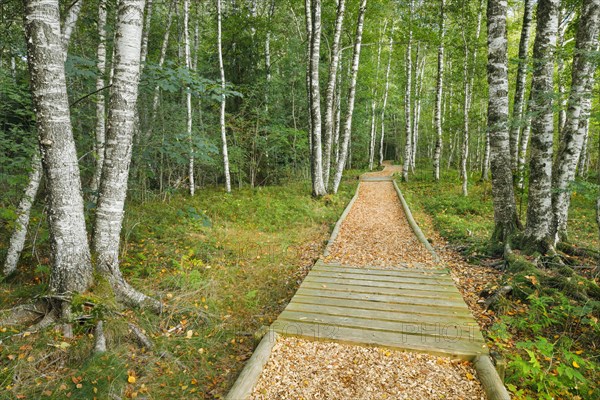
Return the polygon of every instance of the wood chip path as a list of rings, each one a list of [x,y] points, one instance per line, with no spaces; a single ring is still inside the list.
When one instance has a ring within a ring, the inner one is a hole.
[[[468,361],[488,351],[477,323],[471,314],[447,269],[441,268],[411,230],[393,185],[389,177],[401,169],[388,165],[383,171],[362,176],[358,191],[358,197],[344,221],[327,257],[317,262],[286,308],[271,327],[282,337],[275,346],[251,397],[257,399],[312,398],[349,398],[372,399],[394,398],[427,399],[431,398],[484,399],[483,392]]]

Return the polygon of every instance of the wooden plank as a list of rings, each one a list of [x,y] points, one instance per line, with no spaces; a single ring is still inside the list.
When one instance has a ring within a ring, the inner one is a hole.
[[[425,283],[439,283],[454,286],[454,281],[450,276],[440,275],[419,275],[415,274],[402,276],[372,274],[359,270],[349,272],[345,271],[336,271],[321,269],[313,269],[309,274],[314,276],[331,277],[337,278],[342,277],[346,277],[352,279],[362,279],[375,281],[394,282],[405,282],[405,279],[409,278],[422,280]]]
[[[259,378],[262,371],[270,356],[273,347],[276,342],[278,334],[271,329],[262,339],[258,346],[253,353],[251,357],[247,362],[228,394],[226,398],[228,400],[236,400],[249,398]]]
[[[339,278],[325,277],[309,274],[303,282],[312,282],[326,285],[333,284],[338,284],[352,286],[365,286],[377,288],[387,288],[400,290],[401,289],[421,291],[441,292],[451,294],[455,294],[460,296],[460,294],[454,285],[446,284],[435,284],[435,282],[426,283],[414,282],[397,282],[375,281],[347,278]]]
[[[477,341],[484,343],[483,337],[479,332],[478,325],[466,322],[462,323],[451,322],[443,324],[441,323],[432,323],[428,324],[417,321],[413,322],[399,321],[393,321],[353,316],[341,316],[322,314],[311,312],[294,311],[286,309],[277,319],[292,322],[298,322],[331,325],[339,327],[344,327],[393,332],[401,334],[424,335],[442,338],[446,340],[470,341]]]
[[[379,269],[371,267],[364,267],[366,268],[344,266],[332,264],[326,264],[318,262],[313,267],[313,271],[345,272],[352,273],[360,273],[378,275],[403,277],[416,275],[416,277],[424,276],[451,276],[447,269],[436,269],[400,268],[381,268]]]
[[[367,300],[377,302],[400,304],[427,305],[434,307],[443,306],[453,308],[465,308],[465,303],[461,300],[453,300],[422,298],[412,298],[397,296],[360,293],[342,292],[338,292],[326,289],[325,288],[319,289],[304,288],[301,286],[297,292],[297,294],[306,295],[316,297],[336,298],[341,299]]]
[[[447,308],[442,306],[432,307],[428,305],[402,304],[396,304],[373,301],[364,300],[342,299],[308,296],[297,293],[289,304],[321,305],[326,306],[348,308],[352,310],[385,311],[410,313],[413,312],[425,316],[436,316],[441,317],[446,316],[450,316],[454,318],[461,318],[473,320],[473,317],[466,307],[458,308]]]
[[[272,325],[275,331],[283,335],[300,337],[320,341],[333,341],[356,345],[380,346],[393,349],[423,352],[435,355],[471,360],[479,355],[488,353],[487,345],[477,342],[453,341],[446,339],[421,335],[400,334],[390,332],[342,327],[296,322],[291,323],[284,321],[277,320]]]
[[[355,285],[317,282],[305,280],[301,287],[318,290],[322,289],[326,289],[334,291],[375,294],[383,294],[390,295],[413,298],[423,298],[442,299],[463,300],[459,292],[442,291],[422,290],[409,287],[394,288],[362,285]]]

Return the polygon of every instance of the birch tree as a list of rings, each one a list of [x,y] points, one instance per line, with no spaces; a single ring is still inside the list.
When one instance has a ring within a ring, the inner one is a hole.
[[[306,13],[311,15],[311,43],[308,61],[310,94],[309,98],[309,102],[311,121],[310,127],[311,131],[311,170],[312,192],[313,196],[322,196],[326,194],[323,178],[322,136],[321,135],[322,126],[321,115],[321,99],[319,75],[321,31],[321,0],[311,0],[310,5],[310,9],[306,8]]]
[[[331,59],[329,67],[329,74],[326,95],[325,105],[326,109],[325,114],[325,122],[323,170],[323,178],[325,189],[329,187],[331,161],[331,155],[335,121],[334,120],[334,105],[336,91],[337,77],[339,66],[341,53],[340,49],[341,37],[345,12],[345,0],[338,0],[333,42],[331,48]]]
[[[511,161],[513,170],[517,170],[521,127],[523,126],[524,96],[525,98],[528,66],[528,56],[531,33],[531,29],[535,4],[535,0],[525,0],[524,5],[524,12],[519,45],[519,57],[513,106],[513,110],[511,122],[510,138]]]
[[[403,166],[402,177],[403,181],[407,182],[411,163],[412,151],[412,132],[411,111],[412,103],[411,99],[412,89],[412,24],[414,0],[409,0],[409,20],[408,35],[406,53],[406,84],[404,104],[405,118],[405,144]]]
[[[78,161],[71,125],[64,67],[64,44],[61,39],[59,5],[58,0],[28,0],[25,4],[25,28],[27,47],[27,58],[30,74],[32,98],[35,112],[42,165],[47,184],[48,219],[52,260],[52,267],[49,289],[59,295],[64,294],[82,292],[88,289],[92,282],[92,267],[88,240],[86,231],[82,191]]]
[[[586,92],[595,70],[596,66],[589,54],[596,49],[600,24],[600,0],[589,0],[583,2],[577,34],[572,71],[571,87],[565,124],[561,136],[558,153],[554,165],[553,178],[552,203],[554,223],[551,233],[554,237],[554,244],[567,238],[567,223],[571,192],[568,186],[574,180],[577,165],[584,140],[584,132],[580,128],[580,122],[584,105],[584,97],[592,95]]]
[[[189,152],[188,174],[190,195],[194,197],[195,191],[194,162],[194,154],[192,132],[193,121],[192,116],[192,105],[190,88],[186,88],[186,114],[187,118],[186,125],[189,148],[190,154]],[[189,24],[189,0],[184,0],[183,4],[184,24],[183,22],[184,38],[184,45],[185,63],[187,70],[191,72],[192,69],[191,64],[190,45]]]
[[[220,124],[222,147],[222,152],[225,180],[225,186],[227,194],[231,192],[231,181],[229,167],[229,161],[227,140],[225,119],[226,111],[226,98],[224,93],[221,96],[220,119]],[[223,59],[222,44],[222,0],[217,0],[217,41],[219,65],[221,82],[221,88],[223,92],[225,91],[226,84]]]
[[[531,155],[529,181],[527,219],[525,234],[525,240],[531,248],[538,249],[545,253],[548,249],[550,239],[552,218],[552,202],[551,198],[554,122],[553,103],[552,99],[553,89],[554,55],[557,37],[559,0],[539,0],[537,14],[537,27],[533,53],[533,68],[532,92],[530,110],[533,116],[531,130]]]
[[[507,0],[489,0],[487,8],[488,56],[488,82],[489,86],[488,117],[490,149],[490,167],[492,175],[492,193],[494,208],[494,217],[495,227],[492,239],[507,245],[518,224],[512,179],[510,160],[508,121],[509,102],[508,97],[508,76],[507,31],[506,21],[507,17]]]
[[[385,83],[383,100],[381,114],[381,133],[380,137],[379,160],[379,165],[382,166],[384,159],[384,149],[385,127],[385,113],[387,105],[389,89],[389,85],[391,66],[393,54],[393,45],[394,21],[392,24],[390,31],[388,55],[388,61],[386,69]]]
[[[386,20],[379,39],[378,43],[377,56],[376,69],[375,76],[376,74],[375,82],[372,88],[371,93],[371,128],[370,135],[369,158],[369,170],[372,170],[374,161],[375,153],[375,146],[377,134],[376,122],[377,92],[378,83],[379,79],[379,73],[381,57],[381,52],[383,39],[385,32],[387,24],[387,20]]]
[[[156,310],[160,310],[160,303],[131,287],[122,276],[119,265],[119,248],[124,212],[124,206],[127,192],[129,169],[131,159],[140,68],[140,58],[144,5],[144,0],[120,0],[118,10],[118,20],[115,47],[115,56],[113,82],[110,93],[106,148],[94,229],[93,243],[98,271],[111,285],[115,293],[120,300],[131,306],[143,306]]]
[[[28,177],[27,184],[24,191],[24,195],[19,203],[16,213],[17,217],[14,230],[9,241],[9,246],[7,250],[7,254],[3,268],[3,275],[9,275],[15,272],[22,252],[24,248],[30,217],[31,209],[35,201],[42,178],[43,174],[42,160],[38,151],[36,150],[32,158],[31,168]],[[70,7],[65,19],[65,23],[60,33],[61,46],[63,61],[66,60],[67,54],[72,33],[74,30],[80,13],[83,0],[79,0]],[[15,65],[13,56],[11,59],[13,74],[14,78]]]
[[[96,200],[96,193],[98,189],[104,160],[105,132],[106,128],[105,123],[105,98],[103,90],[105,86],[106,64],[106,29],[107,17],[106,0],[100,0],[98,4],[98,34],[99,42],[97,50],[97,66],[99,73],[96,82],[96,89],[97,93],[96,102],[96,118],[95,141],[95,149],[96,163],[90,189],[94,194],[92,199]]]
[[[440,165],[443,140],[442,131],[442,101],[443,89],[444,67],[444,50],[445,28],[445,0],[440,0],[440,19],[439,24],[440,38],[440,42],[438,46],[437,69],[436,90],[434,116],[434,120],[436,135],[436,142],[433,161],[434,173],[434,179],[439,182],[440,178]]]
[[[351,133],[353,112],[355,103],[356,85],[360,59],[364,21],[367,4],[367,0],[361,0],[358,13],[358,19],[356,29],[351,68],[350,81],[348,89],[347,107],[340,147],[340,152],[333,184],[333,193],[337,193],[341,181],[344,168],[347,160]]]

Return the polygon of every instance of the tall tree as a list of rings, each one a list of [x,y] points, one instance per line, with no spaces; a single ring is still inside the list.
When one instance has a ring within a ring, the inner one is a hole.
[[[388,99],[391,66],[393,55],[393,47],[394,21],[392,21],[389,38],[388,61],[386,69],[385,81],[384,94],[381,113],[381,133],[380,137],[379,158],[379,165],[382,166],[384,159],[384,149],[385,127],[385,115]]]
[[[194,162],[194,153],[192,131],[193,123],[191,93],[189,86],[186,91],[186,115],[187,117],[186,122],[187,134],[189,146],[189,158],[188,167],[189,187],[190,195],[194,197],[195,191]],[[183,4],[184,24],[183,22],[184,38],[184,49],[186,69],[191,72],[192,70],[192,63],[190,49],[189,18],[189,0],[184,0]]]
[[[221,96],[220,119],[220,124],[222,147],[222,154],[224,167],[225,183],[226,192],[231,193],[231,181],[229,167],[229,161],[227,140],[226,131],[226,123],[225,119],[226,109],[226,98],[224,93]],[[225,91],[226,83],[223,59],[222,42],[222,0],[217,0],[217,40],[219,64],[221,83],[221,88],[223,92]]]
[[[311,143],[312,147],[311,156],[311,169],[312,191],[313,196],[322,196],[326,194],[323,178],[322,135],[321,134],[322,129],[321,110],[321,99],[319,75],[321,32],[321,0],[311,0],[310,9],[306,8],[306,13],[311,15],[311,42],[308,63],[310,90],[309,103],[311,119]]]
[[[585,90],[591,88],[589,84],[595,72],[596,65],[590,55],[597,47],[598,37],[600,26],[600,0],[588,0],[583,2],[577,34],[572,70],[571,89],[565,123],[561,136],[558,153],[554,164],[553,179],[552,201],[554,224],[551,232],[554,237],[554,244],[567,238],[567,223],[571,192],[568,186],[574,180],[577,165],[585,137],[584,131],[580,127],[582,111],[585,106],[584,97],[592,95]]]
[[[557,38],[559,0],[539,0],[537,14],[537,27],[533,53],[533,74],[530,110],[532,114],[531,153],[528,197],[527,222],[525,233],[525,239],[531,247],[546,252],[550,243],[550,239],[552,219],[552,196],[551,192],[554,126],[554,117],[552,96],[553,88],[554,56]]]
[[[80,174],[74,138],[72,133],[64,67],[64,48],[61,39],[59,5],[58,0],[27,0],[25,4],[25,27],[27,47],[27,59],[30,73],[32,97],[36,118],[42,165],[47,184],[48,197],[47,202],[49,209],[48,218],[52,259],[52,270],[50,280],[50,291],[59,294],[83,292],[88,289],[92,282],[92,268],[89,245],[86,231]]]
[[[409,11],[408,34],[406,53],[406,84],[404,104],[405,118],[405,145],[403,165],[403,181],[408,181],[409,171],[412,160],[412,126],[411,117],[412,101],[411,97],[412,89],[412,22],[413,16],[414,0],[409,0]]]
[[[375,77],[375,82],[371,90],[371,128],[370,135],[369,158],[369,170],[372,170],[374,161],[375,153],[375,146],[377,134],[376,119],[376,115],[378,88],[379,74],[381,57],[381,53],[383,41],[384,36],[387,25],[387,19],[385,22],[378,41],[377,57]]]
[[[442,131],[442,101],[443,89],[444,67],[444,50],[445,28],[445,0],[440,0],[440,17],[439,26],[440,42],[438,46],[437,69],[436,91],[435,102],[434,119],[436,134],[436,143],[433,162],[434,172],[434,179],[439,182],[440,176],[440,165],[443,140]]]
[[[160,303],[131,287],[125,280],[119,268],[119,248],[124,212],[124,206],[127,192],[129,169],[131,160],[139,77],[140,69],[140,59],[144,6],[144,0],[120,0],[118,8],[118,17],[113,82],[110,93],[108,124],[106,138],[105,160],[103,166],[94,232],[93,242],[98,271],[111,285],[117,297],[129,305],[149,307],[156,310],[160,309]]]
[[[489,0],[487,5],[488,61],[487,65],[489,90],[488,111],[488,117],[490,149],[490,167],[492,175],[492,194],[493,198],[495,227],[492,239],[507,245],[518,224],[512,178],[510,159],[508,120],[509,103],[508,96],[508,57],[507,28],[506,24],[507,16],[507,0]]]
[[[528,67],[528,58],[529,46],[531,35],[531,29],[535,4],[535,0],[525,0],[524,5],[524,10],[519,47],[519,57],[514,98],[510,132],[510,139],[511,161],[513,170],[517,170],[520,137],[520,131],[523,124],[522,120],[523,116]]]
[[[362,38],[364,22],[367,4],[367,0],[361,0],[358,13],[358,20],[356,28],[351,68],[350,79],[348,90],[347,107],[342,136],[340,147],[340,152],[333,184],[333,193],[337,193],[341,181],[344,168],[347,160],[350,140],[351,136],[352,120],[355,102],[356,87],[362,43]]]

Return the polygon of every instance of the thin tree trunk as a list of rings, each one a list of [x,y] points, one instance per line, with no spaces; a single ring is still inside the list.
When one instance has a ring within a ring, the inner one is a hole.
[[[64,68],[64,44],[61,40],[59,5],[58,0],[28,0],[25,4],[25,28],[33,105],[36,113],[36,120],[43,170],[46,177],[48,192],[48,218],[52,259],[52,270],[50,280],[50,291],[60,294],[82,292],[88,289],[92,282],[92,266],[85,222],[83,197],[76,149],[72,131]]]
[[[103,167],[93,240],[98,271],[111,285],[119,299],[132,306],[146,306],[156,310],[160,310],[160,303],[137,291],[126,282],[119,268],[119,246],[124,214],[124,206],[127,192],[129,168],[131,160],[139,77],[141,43],[143,24],[144,0],[121,0],[118,9],[118,18],[113,83],[110,96],[105,162]]]
[[[525,239],[530,247],[546,253],[550,244],[552,217],[552,173],[554,122],[554,117],[552,96],[553,90],[554,55],[557,37],[559,0],[539,0],[537,14],[537,28],[533,54],[534,64],[530,110],[533,116],[532,120],[531,147],[527,217],[527,223],[525,233]]]
[[[392,26],[390,31],[388,63],[387,62],[384,94],[381,115],[381,134],[380,138],[379,159],[379,165],[382,166],[384,159],[384,149],[385,127],[385,113],[387,104],[389,89],[389,79],[390,75],[392,58],[393,54],[393,42],[394,26],[394,22],[392,22]]]
[[[403,181],[408,182],[409,171],[411,163],[412,143],[412,126],[411,117],[412,103],[411,99],[412,89],[412,28],[413,8],[414,0],[409,0],[409,16],[408,39],[406,53],[406,75],[407,77],[405,95],[405,105],[404,109],[405,113],[405,144],[403,166]]]
[[[334,131],[333,144],[335,151],[334,168],[337,163],[339,159],[340,142],[339,141],[340,137],[341,123],[341,104],[342,82],[341,78],[342,74],[342,57],[343,53],[341,50],[339,53],[339,64],[337,76],[335,106],[336,107],[335,112]]]
[[[488,77],[489,91],[488,116],[490,151],[490,165],[492,176],[492,191],[495,227],[492,240],[507,244],[513,232],[518,226],[518,220],[511,173],[508,123],[509,102],[508,97],[508,80],[507,15],[507,0],[489,0],[487,10],[488,50]]]
[[[171,27],[173,18],[172,17],[175,6],[173,1],[169,7],[166,26],[161,47],[160,55],[158,65],[159,68],[162,68],[164,64],[169,41]],[[153,122],[158,111],[160,96],[160,88],[157,84],[154,89],[151,118]],[[154,123],[151,123],[147,131],[146,136],[146,140],[150,139],[152,135]]]
[[[523,124],[523,119],[524,103],[528,70],[528,56],[531,31],[535,2],[534,0],[525,0],[524,7],[524,11],[519,48],[519,61],[517,71],[516,83],[511,124],[510,137],[511,161],[512,167],[515,172],[518,168],[519,145],[520,139],[520,131]]]
[[[96,142],[95,147],[96,163],[94,173],[91,184],[91,189],[94,201],[97,201],[97,193],[99,186],[102,168],[104,160],[105,134],[105,96],[102,89],[105,87],[106,65],[106,29],[107,17],[106,0],[100,0],[98,7],[98,32],[99,42],[97,52],[97,66],[99,73],[96,82],[97,97],[96,100],[96,123],[95,136]]]
[[[186,96],[187,124],[186,123],[188,141],[190,154],[189,155],[188,172],[190,196],[194,196],[195,192],[194,161],[194,153],[192,131],[193,122],[192,115],[192,111],[191,92],[189,86],[186,90]],[[192,71],[191,64],[190,42],[189,27],[189,0],[184,0],[183,5],[184,21],[183,25],[184,33],[184,44],[185,64],[188,71]]]
[[[326,95],[325,105],[326,109],[325,114],[325,127],[323,157],[323,176],[324,186],[327,190],[329,186],[331,165],[331,157],[334,128],[334,105],[336,89],[338,66],[340,61],[341,53],[340,49],[341,37],[345,12],[345,0],[339,0],[337,7],[337,15],[335,24],[334,37],[331,49],[331,60],[329,68],[329,74]]]
[[[413,137],[412,144],[411,171],[414,172],[416,165],[417,152],[420,129],[419,130],[421,111],[421,97],[423,82],[424,70],[426,59],[426,53],[425,51],[419,62],[417,57],[417,63],[415,81],[415,102],[414,106],[413,129]]]
[[[311,170],[312,192],[313,196],[322,196],[326,194],[323,178],[322,135],[321,104],[321,99],[319,75],[320,52],[321,32],[321,0],[311,0],[311,20],[312,24],[311,31],[311,44],[308,62],[310,82],[310,99],[311,117],[312,121],[311,126],[312,149],[311,166]]]
[[[433,162],[434,172],[434,179],[439,182],[440,178],[440,163],[443,140],[442,131],[442,104],[443,86],[444,64],[444,49],[445,27],[445,0],[440,0],[440,5],[441,5],[439,26],[440,32],[440,43],[438,47],[438,58],[437,62],[438,66],[436,88],[435,106],[434,113],[436,136],[436,143]]]
[[[225,94],[222,94],[221,98],[220,117],[220,123],[222,146],[222,151],[224,167],[225,183],[226,192],[231,193],[231,181],[229,167],[229,162],[227,141],[225,120],[226,102]],[[217,37],[219,65],[221,80],[221,88],[224,92],[226,85],[222,49],[222,9],[221,0],[217,0],[218,28]]]
[[[312,44],[312,28],[313,30],[312,21],[311,0],[305,0],[305,12],[306,34],[306,54],[307,60],[306,77],[306,87],[308,103],[307,112],[308,110],[308,134],[309,160],[312,160],[313,156],[312,133],[312,99],[311,84],[310,63]],[[311,168],[312,170],[312,163]]]
[[[364,21],[367,4],[367,0],[361,0],[358,13],[358,18],[351,68],[351,76],[348,91],[348,95],[346,115],[344,125],[340,150],[340,154],[334,179],[333,189],[333,193],[337,193],[342,177],[343,172],[348,156],[351,137],[352,120],[354,108],[356,89],[356,85],[360,58]]]
[[[562,140],[562,135],[567,116],[567,99],[565,95],[566,92],[563,78],[564,76],[565,64],[562,52],[564,44],[564,37],[573,13],[569,14],[565,19],[563,12],[566,9],[559,3],[558,27],[557,36],[557,46],[558,54],[556,58],[557,68],[556,74],[559,100],[558,123],[559,138]]]
[[[553,176],[552,204],[554,217],[554,224],[551,232],[554,237],[554,244],[567,239],[567,223],[571,192],[568,187],[575,177],[576,169],[584,140],[584,132],[579,129],[584,102],[583,97],[591,95],[585,91],[590,89],[590,81],[595,72],[595,63],[589,54],[596,50],[600,25],[600,0],[588,0],[583,3],[581,13],[577,35],[572,70],[571,90],[569,98],[565,125],[561,134],[562,138],[554,165]]]
[[[70,39],[74,30],[80,14],[83,4],[83,0],[76,0],[71,6],[68,11],[62,30],[61,35],[62,48],[64,56],[64,60],[66,60],[68,53],[68,48],[70,43]]]
[[[469,50],[464,30],[467,21],[463,21],[463,27],[462,34],[464,49],[463,78],[464,88],[463,117],[463,132],[461,154],[461,160],[460,171],[462,182],[462,195],[466,198],[468,195],[468,183],[467,162],[469,154],[469,107],[470,101],[469,97],[470,93],[469,68],[468,64],[469,56]]]
[[[269,108],[271,84],[272,77],[271,70],[271,52],[270,48],[271,42],[271,28],[270,28],[274,14],[275,8],[275,0],[271,0],[269,10],[268,18],[269,26],[267,29],[265,41],[265,66],[267,87],[265,91],[265,110],[268,114]]]
[[[142,72],[145,66],[148,52],[148,43],[149,35],[151,28],[151,23],[153,7],[153,0],[146,0],[146,11],[144,21],[144,28],[142,36],[141,52],[140,59],[141,63],[140,70]]]
[[[386,20],[378,42],[378,46],[376,68],[376,74],[375,83],[371,91],[371,124],[369,152],[369,169],[372,170],[374,161],[375,153],[375,146],[377,134],[376,121],[376,113],[378,89],[379,75],[381,56],[381,52],[383,39],[387,25],[387,20]]]

